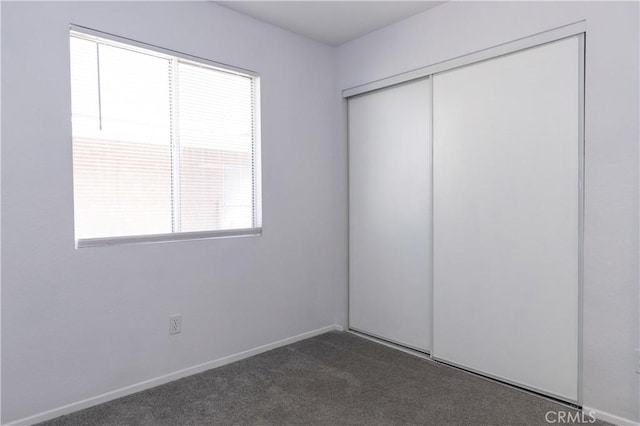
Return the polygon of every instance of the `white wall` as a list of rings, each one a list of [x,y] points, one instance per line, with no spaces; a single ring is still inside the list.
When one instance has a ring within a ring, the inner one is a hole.
[[[428,65],[584,19],[587,23],[586,84],[586,156],[584,304],[584,405],[626,419],[639,421],[637,360],[633,350],[639,346],[638,337],[638,100],[639,3],[635,2],[622,3],[604,2],[450,2],[338,47],[339,87],[344,89]]]
[[[344,160],[339,132],[339,95],[334,80],[334,49],[261,23],[208,2],[36,3],[2,3],[2,423],[18,419],[314,329],[344,321],[344,311],[338,310],[346,287],[346,244],[346,213],[343,196],[346,182],[331,170],[342,170]],[[70,22],[255,71],[262,76],[263,212],[264,235],[259,238],[238,238],[74,250],[72,188],[68,29]],[[183,334],[168,336],[168,315],[183,313]]]

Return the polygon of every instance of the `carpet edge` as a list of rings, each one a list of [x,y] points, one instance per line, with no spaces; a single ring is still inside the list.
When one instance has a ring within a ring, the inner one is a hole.
[[[78,401],[6,423],[5,426],[29,425],[53,419],[57,417],[94,406],[186,377],[238,361],[265,352],[332,331],[345,331],[340,324],[332,324],[273,342],[220,358],[202,363],[149,379]]]

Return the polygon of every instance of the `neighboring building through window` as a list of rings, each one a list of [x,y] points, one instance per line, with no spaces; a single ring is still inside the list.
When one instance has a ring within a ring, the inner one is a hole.
[[[157,241],[235,235],[259,234],[261,229],[258,119],[258,80],[255,75],[151,47],[147,48],[140,43],[130,44],[89,33],[72,30],[70,34],[75,235],[78,247],[119,243]]]

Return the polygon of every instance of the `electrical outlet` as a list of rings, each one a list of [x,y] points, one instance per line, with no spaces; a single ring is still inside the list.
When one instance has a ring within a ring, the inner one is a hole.
[[[182,318],[181,314],[174,314],[169,316],[169,334],[174,334],[181,333],[182,322]]]

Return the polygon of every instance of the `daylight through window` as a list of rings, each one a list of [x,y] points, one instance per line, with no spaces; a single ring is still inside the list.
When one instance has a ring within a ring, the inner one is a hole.
[[[220,236],[256,234],[260,233],[258,125],[257,77],[194,60],[78,32],[72,30],[70,39],[72,106],[74,202],[75,208],[75,233],[78,247],[126,242],[142,242]]]

